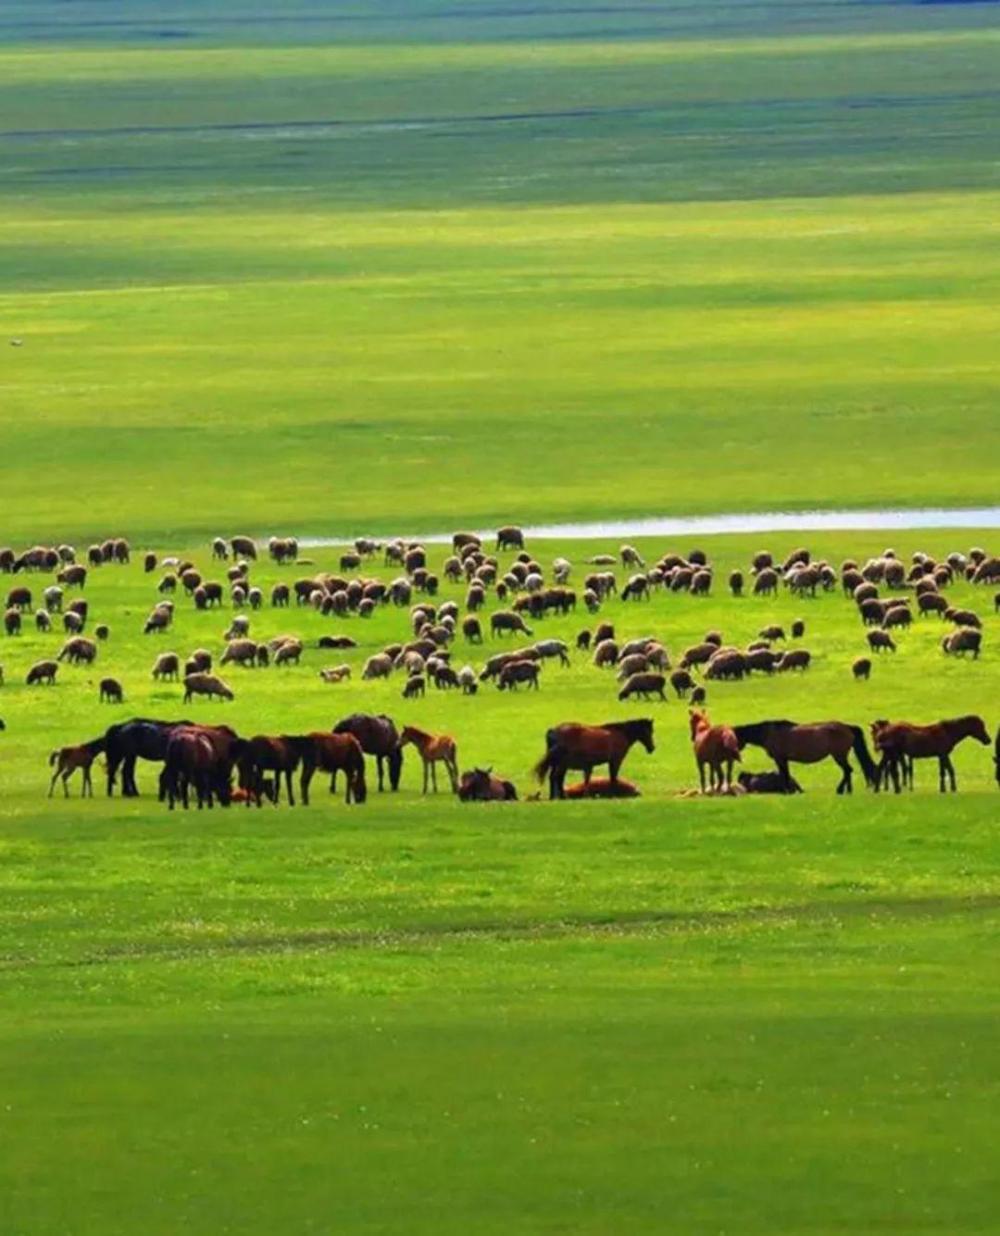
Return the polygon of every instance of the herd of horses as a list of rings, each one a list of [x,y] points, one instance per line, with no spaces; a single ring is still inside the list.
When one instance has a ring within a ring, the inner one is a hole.
[[[118,783],[122,797],[137,797],[136,765],[140,759],[160,764],[159,798],[171,808],[214,805],[279,803],[283,788],[288,805],[295,806],[295,777],[302,805],[308,806],[310,787],[317,772],[330,775],[330,790],[335,793],[338,773],[345,773],[345,802],[363,804],[367,797],[365,755],[375,758],[379,791],[399,789],[405,748],[412,745],[422,760],[424,794],[438,791],[437,764],[443,764],[453,793],[464,801],[517,800],[515,784],[479,767],[459,774],[456,739],[449,735],[434,735],[410,725],[399,727],[385,714],[352,714],[327,731],[242,738],[230,726],[138,718],[110,726],[103,737],[52,752],[50,797],[61,780],[65,796],[72,773],[81,771],[84,795],[93,793],[91,769],[99,755],[105,756],[107,795],[112,796]],[[793,764],[812,765],[831,758],[841,771],[837,794],[851,794],[854,774],[849,756],[854,756],[871,790],[913,788],[916,761],[937,759],[940,792],[958,789],[951,752],[967,737],[994,748],[997,776],[1000,781],[1000,731],[993,742],[981,717],[970,715],[924,725],[877,720],[870,729],[877,760],[870,753],[862,727],[837,721],[801,724],[784,718],[734,726],[713,724],[705,711],[689,710],[691,744],[702,793],[799,793],[801,788],[790,772]],[[570,722],[550,728],[545,734],[545,752],[532,771],[539,782],[548,782],[549,799],[636,796],[635,786],[619,777],[622,765],[635,743],[651,755],[655,750],[653,719],[641,718],[593,725]],[[774,762],[774,772],[733,774],[746,746],[758,747]],[[582,772],[582,780],[567,789],[566,778],[570,771]],[[593,772],[606,766],[608,778],[595,781]]]

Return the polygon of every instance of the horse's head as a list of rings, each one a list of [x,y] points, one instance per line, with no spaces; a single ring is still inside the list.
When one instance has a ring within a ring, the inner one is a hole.
[[[653,734],[653,727],[654,723],[652,719],[641,719],[638,723],[638,731],[637,736],[638,740],[649,754],[653,754],[655,750]]]
[[[698,732],[709,727],[709,721],[706,713],[692,708],[689,712],[690,733],[692,740],[698,733]]]
[[[990,745],[992,741],[988,733],[983,719],[977,715],[973,715],[968,719],[969,723],[969,735],[977,740],[984,745]]]

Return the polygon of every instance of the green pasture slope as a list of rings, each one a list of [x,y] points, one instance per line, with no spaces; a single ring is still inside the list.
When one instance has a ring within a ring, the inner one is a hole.
[[[3,644],[0,882],[3,1128],[0,1193],[4,1232],[544,1231],[983,1232],[995,1230],[997,802],[990,749],[966,743],[956,757],[961,793],[941,800],[932,767],[921,766],[915,795],[834,797],[831,766],[803,770],[801,798],[690,801],[677,793],[695,782],[683,703],[620,705],[614,675],[575,653],[570,669],[545,666],[540,692],[400,700],[401,681],[362,683],[363,658],[406,631],[405,610],[331,623],[308,608],[254,615],[254,636],[296,632],[309,644],[301,668],[222,672],[237,692],[233,704],[181,706],[181,688],[148,677],[158,650],[220,649],[229,610],[200,615],[182,598],[167,637],[139,634],[157,580],[135,565],[98,569],[87,586],[93,616],[113,628],[93,670],[63,668],[55,689],[24,687],[26,666],[58,648],[62,635],[28,632]],[[489,762],[529,793],[546,726],[568,717],[655,716],[657,752],[633,752],[626,767],[645,795],[633,803],[462,805],[446,796],[422,800],[416,763],[407,761],[401,791],[350,809],[318,782],[310,808],[169,813],[153,801],[151,769],[140,767],[141,801],[94,801],[46,799],[48,751],[133,714],[224,719],[246,733],[323,728],[361,708],[457,735],[462,767]],[[675,654],[711,626],[743,644],[765,624],[803,617],[815,664],[806,675],[709,686],[712,716],[736,722],[768,716],[920,719],[973,710],[1000,722],[993,591],[958,585],[953,599],[984,614],[986,647],[980,663],[945,660],[938,645],[945,623],[921,620],[859,685],[848,665],[866,646],[852,603],[836,593],[805,601],[659,595],[648,605],[610,601],[602,612],[624,638],[655,631]],[[881,551],[884,537],[845,535],[810,538],[816,552],[835,559]],[[706,544],[721,576],[745,563],[762,538],[725,537]],[[896,537],[896,551],[942,554],[966,541],[953,533]],[[110,672],[126,686],[124,707],[97,706],[96,679]],[[612,544],[537,544],[543,561],[563,551],[577,563]],[[344,654],[318,651],[315,638],[329,630],[349,630],[360,646]],[[535,633],[573,639],[584,614],[540,621]],[[336,688],[319,681],[319,667],[347,660],[355,676]],[[305,569],[261,564],[256,577],[264,589]],[[315,569],[336,569],[340,550],[309,551]],[[481,664],[488,651],[458,643],[454,661]],[[788,552],[791,537],[767,537],[774,552]]]
[[[757,508],[996,503],[997,173],[995,133],[1000,31],[994,4],[736,2],[283,4],[238,0],[6,0],[0,22],[0,544],[124,534],[163,553],[204,548],[209,534],[414,532],[530,520]],[[997,794],[988,750],[964,746],[957,760],[961,794],[941,800],[925,768],[915,795],[835,800],[829,768],[809,771],[795,801],[689,801],[675,796],[694,779],[681,704],[653,705],[659,747],[630,757],[638,803],[472,806],[421,801],[410,761],[401,794],[351,809],[319,792],[311,809],[166,814],[146,792],[140,801],[47,802],[47,752],[134,712],[178,715],[180,690],[150,683],[153,641],[138,634],[153,588],[137,567],[97,571],[86,593],[113,633],[94,673],[64,669],[58,688],[27,692],[23,669],[60,639],[28,631],[0,648],[8,680],[0,692],[0,1231],[6,1236],[206,1233],[984,1233],[996,1231]],[[738,722],[768,715],[929,718],[971,710],[1000,722],[992,597],[961,588],[987,624],[981,663],[944,661],[938,622],[921,623],[860,687],[845,668],[862,647],[859,623],[839,594],[804,604],[660,597],[649,607],[608,606],[624,633],[655,630],[674,651],[712,625],[742,643],[766,621],[804,616],[815,665],[805,677],[712,687],[712,714]],[[307,652],[302,670],[233,673],[234,705],[191,710],[251,730],[303,730],[370,706],[458,734],[462,765],[490,761],[522,787],[553,720],[626,716],[609,674],[547,666],[539,695],[398,699],[400,684],[324,686],[315,671],[398,636],[403,615],[380,612],[347,657]],[[938,553],[993,534],[806,537],[832,560],[894,547]],[[219,647],[226,614],[197,616],[183,602],[166,645]],[[786,551],[790,537],[709,539],[721,575],[762,543]],[[266,610],[254,633],[329,630],[313,613]],[[120,675],[129,699],[121,711],[96,704],[99,673]],[[605,545],[543,545],[578,561]],[[583,615],[544,623],[544,633],[573,634]]]
[[[530,4],[261,5],[235,0],[148,5],[13,0],[0,16],[0,337],[24,340],[0,354],[5,535],[29,538],[116,525],[125,493],[141,497],[130,532],[202,534],[239,526],[265,535],[282,522],[320,533],[416,530],[519,519],[782,507],[993,503],[1000,478],[993,450],[998,320],[996,109],[1000,38],[995,5],[882,3]]]

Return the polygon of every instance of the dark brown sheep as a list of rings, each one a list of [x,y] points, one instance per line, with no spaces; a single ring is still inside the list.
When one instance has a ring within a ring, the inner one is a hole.
[[[852,674],[855,680],[859,680],[869,681],[872,668],[872,663],[870,659],[866,657],[860,657],[855,659],[852,665]]]
[[[665,688],[666,680],[663,674],[648,672],[639,672],[631,675],[619,693],[618,698],[621,702],[637,695],[640,699],[648,699],[652,695],[657,695],[662,701],[666,702]]]
[[[776,666],[777,672],[796,671],[805,671],[811,663],[811,653],[803,648],[785,652]]]
[[[54,685],[58,669],[57,662],[50,660],[43,660],[36,663],[30,667],[26,676],[26,684],[30,686],[43,684]]]
[[[896,652],[896,646],[891,636],[885,631],[881,629],[877,629],[868,632],[866,637],[870,648],[873,652],[878,653],[887,650],[891,652]]]
[[[91,664],[97,657],[98,650],[96,643],[86,638],[78,636],[67,640],[58,654],[58,661],[66,660],[71,664]]]
[[[105,678],[100,681],[99,688],[99,702],[104,702],[120,704],[124,701],[124,694],[122,686],[119,681],[113,678]]]
[[[185,692],[183,699],[183,703],[188,703],[196,696],[214,697],[232,701],[235,697],[231,689],[220,679],[213,675],[205,673],[188,674],[184,679]]]
[[[969,627],[960,627],[942,640],[942,649],[946,655],[964,656],[968,652],[972,653],[974,659],[978,659],[981,648],[982,638],[982,631]]]
[[[159,655],[155,660],[152,671],[152,677],[158,681],[162,680],[167,681],[178,679],[180,672],[180,661],[178,655],[172,652],[166,652]]]

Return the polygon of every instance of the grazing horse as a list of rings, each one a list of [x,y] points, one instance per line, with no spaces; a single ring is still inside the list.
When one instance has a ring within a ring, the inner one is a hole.
[[[135,797],[139,793],[135,778],[135,766],[138,758],[162,763],[165,759],[168,739],[174,728],[194,724],[187,720],[168,722],[139,718],[135,718],[129,721],[113,725],[106,731],[107,795],[112,797],[117,773],[121,770],[121,792],[123,797]]]
[[[735,762],[741,762],[740,749],[736,735],[731,727],[722,725],[712,726],[706,713],[692,709],[689,714],[691,737],[702,793],[706,792],[705,769],[709,768],[709,790],[714,791],[728,791],[732,785],[732,770]]]
[[[905,722],[876,722],[872,727],[873,744],[883,757],[875,787],[891,779],[895,792],[900,793],[900,766],[903,772],[902,782],[913,789],[913,764],[916,759],[937,758],[939,767],[939,792],[945,793],[949,782],[952,793],[957,789],[955,772],[950,753],[965,738],[974,738],[984,745],[990,745],[991,740],[981,716],[972,714],[957,718],[945,719],[929,725],[916,725]]]
[[[209,734],[198,726],[175,727],[167,740],[164,771],[162,780],[170,810],[174,810],[176,801],[180,800],[186,810],[189,806],[189,790],[193,785],[199,810],[206,806],[212,808],[217,760],[216,749]]]
[[[379,793],[384,789],[383,777],[384,765],[388,766],[390,790],[398,791],[403,761],[403,754],[400,748],[398,730],[391,718],[383,714],[374,715],[361,713],[349,716],[338,723],[333,729],[334,734],[353,734],[358,740],[364,753],[375,757],[377,770]],[[331,780],[331,792],[335,792],[336,773]]]
[[[861,728],[837,721],[806,724],[799,724],[783,719],[732,727],[741,748],[750,743],[761,746],[774,761],[789,792],[792,782],[788,766],[792,762],[811,764],[831,757],[843,771],[837,787],[837,794],[852,793],[853,770],[847,758],[852,749],[862,769],[867,785],[874,786],[878,778],[878,769],[871,757]]]
[[[55,766],[55,771],[52,775],[48,797],[52,797],[57,780],[61,777],[65,797],[69,797],[68,780],[75,770],[80,769],[82,773],[82,796],[93,795],[93,788],[91,776],[91,767],[98,754],[105,750],[105,739],[102,737],[77,746],[64,747],[52,752],[49,758],[49,767]]]
[[[272,800],[277,807],[280,799],[281,778],[284,773],[288,803],[294,807],[293,776],[300,763],[300,754],[290,739],[285,736],[256,735],[242,745],[237,763],[239,770],[239,787],[245,791],[245,802],[248,807],[252,800],[260,808],[264,795],[265,773],[274,773],[274,791]]]
[[[607,723],[597,726],[565,723],[548,730],[546,734],[546,752],[533,771],[540,782],[549,777],[550,799],[565,798],[565,775],[570,769],[583,770],[585,783],[589,783],[593,769],[607,763],[611,782],[617,781],[619,770],[631,746],[638,741],[651,755],[655,748],[653,738],[653,721],[649,719],[636,719],[628,721]]]
[[[513,783],[493,775],[491,768],[481,769],[477,767],[461,775],[458,795],[461,801],[512,801],[517,799],[517,793]]]
[[[429,779],[436,794],[438,789],[436,773],[436,765],[439,761],[444,763],[450,779],[453,793],[458,793],[458,781],[457,750],[454,738],[448,735],[433,735],[409,725],[404,727],[399,740],[399,747],[402,748],[409,744],[416,746],[423,762],[423,793],[427,794]]]
[[[367,795],[364,756],[360,741],[350,733],[334,734],[323,732],[313,732],[307,735],[286,740],[295,747],[301,759],[302,771],[300,784],[302,804],[309,805],[309,786],[317,769],[334,775],[341,769],[346,773],[346,803],[365,803]]]

